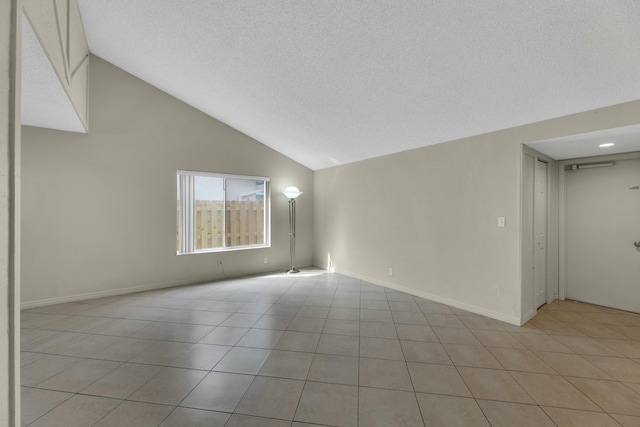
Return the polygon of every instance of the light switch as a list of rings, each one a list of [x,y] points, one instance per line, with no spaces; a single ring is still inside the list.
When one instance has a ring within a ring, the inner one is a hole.
[[[506,227],[506,218],[504,217],[498,217],[498,219],[497,223],[498,227]]]

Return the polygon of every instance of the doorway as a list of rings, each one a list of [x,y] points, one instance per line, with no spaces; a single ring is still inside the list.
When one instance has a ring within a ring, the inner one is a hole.
[[[571,299],[640,313],[640,249],[633,244],[640,241],[640,158],[611,161],[594,161],[581,165],[569,165],[565,166],[566,234],[566,296]]]

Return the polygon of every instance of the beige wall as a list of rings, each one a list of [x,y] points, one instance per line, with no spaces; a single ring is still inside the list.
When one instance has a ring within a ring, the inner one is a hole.
[[[20,401],[19,380],[20,376],[19,345],[20,317],[19,313],[20,277],[20,258],[19,254],[20,240],[19,226],[20,220],[20,130],[18,124],[20,120],[20,80],[21,0],[0,1],[0,426],[20,426]]]
[[[313,172],[233,129],[211,118],[96,57],[91,57],[91,132],[86,135],[28,127],[23,127],[23,307],[76,297],[106,294],[148,287],[195,282],[223,278],[217,260],[224,260],[226,275],[234,276],[286,269],[289,262],[288,217],[287,199],[279,193],[285,186],[296,185],[304,192],[297,206],[297,266],[310,265],[312,260],[312,226]],[[175,240],[176,220],[176,169],[265,176],[271,177],[271,200],[272,248],[176,256]]]
[[[315,175],[314,226],[314,265],[327,268],[330,260],[336,271],[399,289],[512,323],[521,323],[523,312],[521,297],[523,292],[521,278],[521,144],[548,138],[637,123],[640,119],[640,101],[629,103],[543,122],[318,171]],[[506,228],[497,228],[498,216],[506,216]],[[394,267],[394,276],[388,276],[388,267]]]

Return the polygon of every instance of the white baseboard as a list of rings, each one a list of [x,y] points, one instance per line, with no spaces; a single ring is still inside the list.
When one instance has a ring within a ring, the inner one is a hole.
[[[138,286],[99,291],[37,300],[24,302],[21,303],[21,309],[26,309],[50,305],[107,297],[122,295],[166,288],[215,282],[230,279],[237,279],[245,277],[275,273],[275,271],[263,271],[265,272],[255,273],[248,275],[218,276],[214,277],[210,276],[185,280],[181,280],[157,283]],[[283,267],[276,272],[282,272],[286,269]],[[298,267],[302,269],[308,267]]]
[[[480,307],[426,292],[403,286],[397,284],[379,280],[350,272],[338,272],[338,273],[392,289],[429,300],[451,306],[460,309],[518,326],[522,325],[520,317],[507,315],[503,313],[497,312]]]

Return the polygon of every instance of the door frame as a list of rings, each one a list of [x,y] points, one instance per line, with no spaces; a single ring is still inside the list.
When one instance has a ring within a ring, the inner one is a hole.
[[[559,167],[557,161],[523,144],[521,158],[521,234],[520,238],[521,246],[521,324],[525,323],[536,315],[537,309],[534,296],[536,291],[532,271],[534,251],[533,242],[533,234],[529,237],[525,235],[529,229],[533,233],[534,204],[532,199],[528,204],[527,197],[534,197],[533,189],[524,188],[528,182],[525,176],[525,163],[528,158],[536,162],[540,160],[547,163],[546,201],[546,246],[547,250],[546,263],[546,303],[550,303],[559,297],[559,203]],[[530,222],[530,228],[526,223]],[[535,167],[532,172],[535,174]]]
[[[572,164],[578,164],[631,160],[640,159],[640,152],[632,152],[628,153],[589,157],[562,160],[558,162],[559,182],[559,222],[558,226],[559,236],[559,254],[558,299],[562,300],[566,300],[567,288],[567,236],[566,229],[567,225],[566,210],[567,193],[566,188],[566,171]]]

